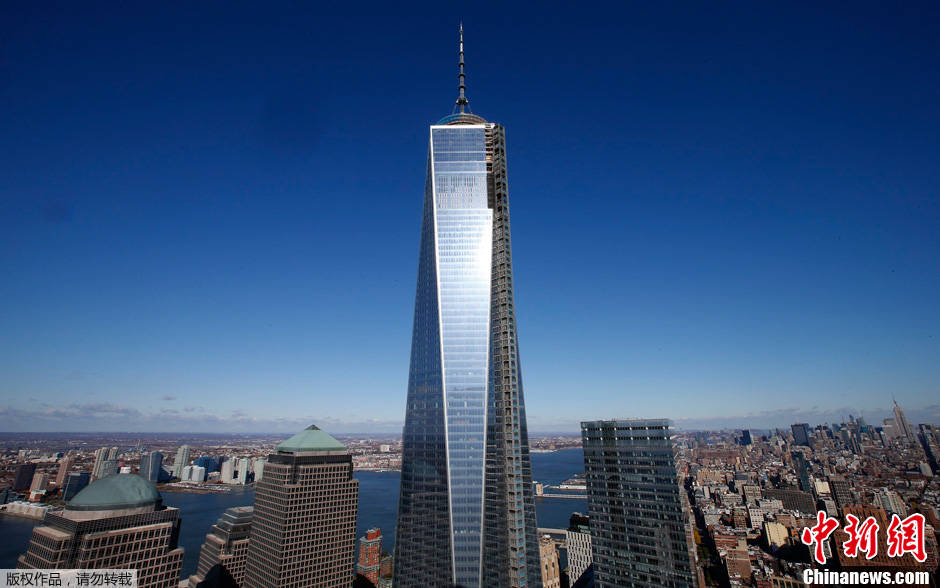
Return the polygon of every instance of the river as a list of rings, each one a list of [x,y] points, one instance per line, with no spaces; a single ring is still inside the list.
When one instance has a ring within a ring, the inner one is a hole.
[[[252,505],[254,496],[254,487],[236,487],[229,493],[194,494],[171,492],[163,492],[164,505],[179,508],[182,520],[180,544],[185,550],[182,577],[186,578],[196,570],[201,546],[211,527],[226,509],[237,506]],[[399,472],[374,472],[356,471],[355,476],[359,481],[359,502],[357,524],[357,540],[371,527],[376,526],[383,530],[383,550],[391,552],[393,547],[400,477]],[[574,474],[583,473],[583,454],[579,449],[532,454],[533,479],[546,484],[557,485]],[[32,530],[37,521],[6,515],[0,515],[0,568],[15,568],[17,559],[26,550]],[[536,511],[539,527],[566,528],[571,512],[587,513],[587,500],[581,499],[536,498]]]

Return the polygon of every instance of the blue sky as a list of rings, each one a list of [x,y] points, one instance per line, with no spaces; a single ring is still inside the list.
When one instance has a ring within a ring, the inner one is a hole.
[[[7,3],[0,5],[0,429],[11,431],[293,431],[315,421],[330,432],[398,432],[403,420],[429,124],[451,113],[457,96],[456,31],[461,19],[465,28],[468,97],[473,111],[507,128],[517,308],[529,424],[532,431],[574,431],[580,420],[628,416],[673,418],[683,428],[786,426],[795,421],[830,422],[861,412],[872,423],[888,416],[892,393],[914,422],[940,421],[940,85],[936,3],[615,3],[590,6],[466,3],[403,6],[385,3],[203,3],[171,6],[116,3]]]

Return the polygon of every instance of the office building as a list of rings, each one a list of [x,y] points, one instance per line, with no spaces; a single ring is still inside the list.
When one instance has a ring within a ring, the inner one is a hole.
[[[741,440],[741,444],[745,446],[749,446],[753,444],[753,442],[750,430],[744,429],[742,432]]]
[[[262,480],[256,484],[254,509],[244,588],[337,588],[352,584],[359,482],[353,478],[352,458],[347,448],[314,425],[276,446],[276,453],[268,456]]]
[[[791,429],[794,440],[794,444],[798,446],[809,446],[810,426],[806,423],[799,423],[791,425]]]
[[[189,464],[191,447],[188,445],[182,445],[178,450],[174,463],[172,473],[174,478],[182,478],[182,469]]]
[[[212,568],[217,565],[224,567],[239,586],[243,584],[247,563],[247,556],[253,516],[253,506],[228,508],[213,526],[210,533],[206,535],[206,540],[201,549],[197,572],[189,578],[189,588],[195,588],[200,582],[204,581]]]
[[[904,413],[897,403],[895,398],[894,401],[894,413],[899,435],[904,437],[909,440],[914,440],[915,438],[913,430],[908,422]]]
[[[63,495],[63,500],[67,502],[71,501],[79,492],[89,485],[91,478],[91,472],[87,471],[79,471],[77,472],[70,472],[66,479],[66,484]]]
[[[395,552],[395,588],[415,588],[455,584],[470,588],[489,586],[534,588],[541,585],[538,541],[514,305],[505,136],[504,128],[470,112],[464,85],[463,39],[461,28],[459,94],[454,113],[430,127],[429,146],[402,455],[402,474]]]
[[[589,517],[578,513],[573,513],[569,520],[569,526],[566,532],[566,541],[568,553],[568,575],[570,584],[577,582],[592,563],[591,542],[589,523]]]
[[[36,463],[27,463],[25,464],[21,464],[17,467],[12,488],[13,491],[18,492],[24,492],[30,489],[36,469]]]
[[[589,511],[595,583],[598,588],[647,587],[690,587],[694,584],[693,566],[686,534],[687,516],[683,508],[676,468],[676,449],[672,436],[671,422],[666,419],[631,419],[585,422],[581,423]]]
[[[89,485],[76,495],[63,511],[46,513],[42,524],[34,528],[27,552],[18,559],[17,569],[137,569],[139,588],[177,588],[184,552],[177,544],[180,526],[179,510],[162,506],[162,498],[152,483],[137,475],[129,474],[116,474],[101,479]]]

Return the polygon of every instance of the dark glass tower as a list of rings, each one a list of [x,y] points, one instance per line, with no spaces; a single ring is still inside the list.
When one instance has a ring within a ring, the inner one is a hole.
[[[461,26],[459,94],[454,113],[431,126],[403,445],[403,466],[396,541],[395,588],[422,588],[459,585],[468,588],[542,586],[525,414],[514,311],[509,212],[504,129],[470,112],[465,94],[462,30]]]
[[[688,513],[683,504],[676,466],[677,449],[673,439],[672,422],[666,419],[630,419],[581,422],[589,513],[589,521],[594,578],[597,588],[690,588],[694,586],[693,561],[687,533]]]

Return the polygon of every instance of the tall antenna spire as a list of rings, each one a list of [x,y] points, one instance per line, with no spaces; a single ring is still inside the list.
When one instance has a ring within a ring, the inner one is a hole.
[[[456,102],[455,111],[458,106],[461,114],[465,112],[465,108],[469,109],[469,102],[465,95],[464,53],[463,42],[463,32],[462,21],[460,25],[459,62],[459,96]]]

